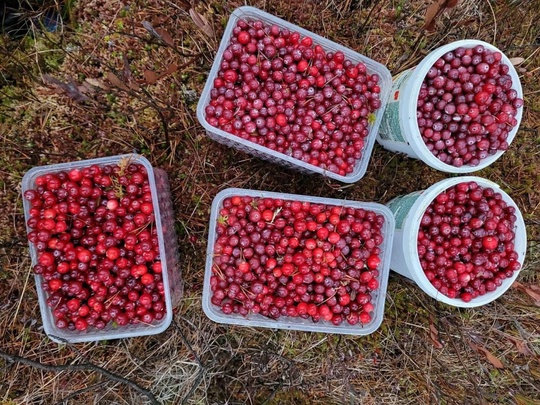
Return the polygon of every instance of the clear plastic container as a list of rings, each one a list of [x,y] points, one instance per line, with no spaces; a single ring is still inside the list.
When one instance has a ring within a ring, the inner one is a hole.
[[[515,207],[517,220],[515,226],[515,238],[514,243],[515,249],[518,254],[518,261],[523,265],[526,253],[527,244],[526,229],[522,215],[516,203],[495,183],[479,177],[471,176],[465,176],[446,179],[434,184],[426,190],[414,192],[407,195],[397,197],[387,204],[394,214],[396,221],[390,268],[394,271],[412,280],[426,293],[437,300],[456,307],[463,307],[468,308],[481,306],[489,303],[497,299],[509,289],[519,274],[519,271],[515,271],[512,277],[504,279],[502,285],[495,290],[474,298],[469,302],[465,302],[459,298],[453,299],[441,294],[431,283],[426,276],[421,266],[417,249],[417,241],[420,222],[427,208],[438,195],[447,189],[460,183],[473,181],[484,187],[492,188],[496,192],[501,194],[504,201],[510,206]]]
[[[512,88],[516,90],[519,98],[523,98],[523,93],[518,73],[506,55],[493,45],[482,41],[466,39],[450,43],[436,49],[427,55],[417,66],[402,72],[395,77],[392,85],[391,92],[377,137],[377,141],[386,149],[394,152],[403,153],[410,157],[421,160],[428,165],[440,171],[463,174],[480,170],[490,165],[500,158],[505,151],[500,150],[480,161],[477,166],[465,165],[458,167],[442,162],[430,151],[423,140],[418,126],[417,115],[417,104],[420,88],[429,70],[442,55],[459,47],[470,48],[480,45],[494,52],[496,51],[502,54],[502,62],[510,68],[508,73],[512,79]],[[507,140],[509,146],[517,133],[522,118],[523,108],[519,108],[516,115],[517,125],[509,132]]]
[[[202,301],[203,310],[209,318],[216,322],[225,324],[317,332],[356,335],[369,335],[379,328],[383,319],[389,271],[390,256],[392,251],[393,233],[395,225],[394,217],[389,209],[383,205],[378,203],[350,201],[317,197],[233,188],[223,190],[217,194],[213,201],[211,212],[206,262]],[[270,198],[330,205],[366,209],[384,217],[385,221],[382,231],[384,242],[379,246],[381,250],[381,260],[378,279],[380,284],[378,289],[371,293],[374,309],[371,322],[365,325],[358,324],[354,326],[350,325],[345,321],[340,326],[335,326],[330,322],[322,321],[315,323],[310,319],[305,319],[298,317],[281,317],[276,320],[257,314],[252,313],[245,317],[239,314],[226,315],[216,306],[211,303],[212,292],[210,285],[210,280],[212,273],[214,247],[216,238],[216,226],[220,210],[225,199],[234,196],[248,196],[260,198]]]
[[[354,183],[364,176],[369,162],[377,133],[382,119],[392,83],[392,78],[388,69],[383,65],[345,47],[258,9],[253,7],[244,6],[233,11],[225,30],[222,40],[197,107],[197,116],[210,138],[218,142],[266,160],[306,173],[319,173],[330,178],[346,183]],[[233,29],[240,18],[249,21],[258,20],[297,32],[304,36],[310,36],[315,44],[319,44],[326,51],[340,51],[344,53],[345,58],[357,63],[361,62],[365,64],[369,74],[379,74],[379,79],[381,107],[375,112],[375,121],[370,127],[361,158],[356,162],[353,172],[345,176],[334,173],[271,149],[243,139],[212,126],[207,121],[205,115],[205,107],[210,103],[210,93],[213,87],[214,80],[217,76],[225,49],[229,44]]]
[[[155,224],[158,236],[165,296],[166,314],[164,318],[151,324],[137,324],[115,327],[110,323],[102,330],[91,327],[84,331],[72,331],[56,327],[51,308],[46,305],[47,293],[42,288],[42,278],[39,274],[34,276],[36,284],[39,303],[45,332],[54,341],[58,343],[71,342],[71,343],[114,339],[157,334],[163,332],[171,323],[173,309],[178,303],[183,293],[183,286],[179,264],[178,249],[169,183],[166,171],[157,168],[153,168],[148,160],[140,155],[128,154],[81,161],[42,166],[33,168],[26,173],[22,180],[22,194],[27,190],[35,188],[35,181],[37,177],[47,174],[95,165],[102,166],[119,163],[122,159],[129,158],[131,162],[143,165],[147,170],[150,183],[155,216]],[[37,262],[37,251],[33,244],[29,242],[30,253],[33,267]],[[29,218],[30,203],[23,197],[23,205],[26,223]],[[27,226],[27,233],[31,230]]]

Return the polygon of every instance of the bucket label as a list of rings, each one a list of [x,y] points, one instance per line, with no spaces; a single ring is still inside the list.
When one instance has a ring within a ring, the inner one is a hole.
[[[418,191],[410,194],[398,197],[390,201],[387,205],[392,212],[394,216],[396,225],[396,229],[402,229],[404,221],[408,214],[411,208],[423,192],[424,191]]]
[[[401,132],[399,116],[399,103],[401,90],[406,84],[409,78],[414,71],[414,68],[402,72],[393,78],[393,82],[390,95],[379,129],[379,135],[381,139],[404,143],[406,142]]]

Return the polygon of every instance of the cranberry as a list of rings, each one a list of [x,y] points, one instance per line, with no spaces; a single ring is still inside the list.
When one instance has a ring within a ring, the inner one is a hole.
[[[271,27],[259,20],[250,24],[262,26],[259,31],[248,27],[244,20],[239,20],[233,31],[230,43],[224,52],[222,61],[211,91],[211,98],[205,109],[206,119],[209,124],[250,142],[256,143],[314,166],[345,176],[353,171],[356,163],[363,155],[363,151],[370,124],[377,109],[381,107],[379,77],[375,74],[369,74],[365,64],[348,61],[342,52],[326,52],[309,37],[301,38],[300,33],[291,33],[276,26]],[[265,33],[274,31],[273,39]]]
[[[517,109],[523,107],[523,100],[517,98],[517,92],[512,87],[512,81],[508,71],[508,66],[501,62],[501,53],[486,49],[480,45],[466,51],[470,53],[459,57],[462,48],[449,52],[430,68],[421,86],[417,103],[417,120],[420,132],[427,147],[438,159],[447,164],[459,167],[464,165],[477,166],[484,159],[498,151],[503,151],[508,148],[507,137],[516,125]],[[450,61],[451,65],[447,70],[448,64],[443,61]]]
[[[476,297],[495,290],[501,285],[501,274],[509,278],[522,265],[514,260],[515,265],[510,266],[510,262],[499,253],[507,249],[505,243],[508,243],[508,256],[518,257],[514,249],[514,232],[507,231],[514,228],[516,219],[515,215],[502,209],[499,204],[503,196],[490,188],[481,186],[475,182],[462,182],[444,191],[433,200],[426,210],[420,223],[417,244],[417,250],[422,267],[428,280],[442,293],[451,298],[458,298],[465,302],[469,302]],[[441,223],[436,228],[439,232],[433,233],[434,223]],[[450,202],[454,203],[449,209],[445,208]],[[458,211],[455,207],[462,207]]]
[[[161,274],[162,270],[154,221],[154,208],[146,170],[141,164],[126,165],[92,166],[38,177],[35,182],[35,189],[26,190],[23,197],[31,203],[28,238],[38,252],[38,263],[34,267],[34,272],[44,278],[43,288],[50,294],[47,303],[53,309],[56,327],[84,331],[90,328],[103,328],[113,320],[120,326],[141,321],[149,323],[163,318],[165,313],[164,290]],[[129,302],[138,302],[142,298],[145,304],[150,296],[150,306],[155,305],[154,310],[138,315],[135,307],[129,308]]]
[[[214,245],[214,266],[210,284],[212,292],[211,303],[220,308],[224,314],[238,313],[245,316],[253,312],[272,318],[291,317],[311,318],[315,322],[321,320],[337,325],[346,320],[350,324],[358,323],[361,317],[367,323],[371,322],[371,314],[375,307],[371,302],[371,292],[379,289],[380,246],[384,240],[381,231],[384,224],[384,218],[366,210],[268,198],[263,199],[241,196],[234,196],[224,200],[216,230],[218,235]],[[357,306],[360,293],[362,306]]]

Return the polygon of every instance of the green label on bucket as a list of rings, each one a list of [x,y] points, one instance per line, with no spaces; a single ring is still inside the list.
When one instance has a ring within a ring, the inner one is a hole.
[[[402,229],[404,221],[408,214],[411,208],[414,204],[423,191],[418,191],[407,195],[398,197],[390,201],[387,205],[392,212],[394,216],[396,225],[396,229]]]
[[[389,99],[379,129],[379,136],[383,139],[402,143],[406,142],[401,132],[399,117],[399,108],[402,88],[406,83],[411,74],[413,73],[414,69],[410,69],[401,73],[394,77]]]

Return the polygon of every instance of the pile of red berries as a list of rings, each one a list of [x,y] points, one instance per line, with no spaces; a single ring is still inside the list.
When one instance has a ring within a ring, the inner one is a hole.
[[[361,158],[370,124],[375,118],[374,111],[381,107],[379,80],[378,74],[368,74],[365,64],[348,61],[342,51],[326,52],[309,37],[303,37],[298,33],[259,21],[249,21],[239,20],[232,33],[230,43],[224,52],[211,94],[211,100],[204,110],[208,124],[244,139],[307,163],[344,176],[353,172],[356,162]]]
[[[501,62],[502,56],[501,52],[493,52],[480,44],[472,48],[460,47],[443,55],[429,70],[422,84],[417,104],[417,121],[422,138],[430,151],[442,162],[457,167],[464,165],[477,166],[482,160],[498,151],[508,150],[508,134],[517,124],[516,113],[523,105],[523,101],[512,87],[512,80],[509,74],[509,66]]]
[[[35,178],[35,188],[24,191],[24,198],[30,202],[29,217],[27,224],[30,229],[28,238],[36,248],[38,263],[34,267],[34,272],[42,277],[42,287],[48,293],[47,304],[52,310],[57,328],[83,331],[90,327],[102,329],[111,322],[119,326],[140,323],[149,324],[164,317],[166,312],[158,238],[155,226],[154,211],[147,170],[142,165],[122,160],[117,165],[93,166],[43,175]]]
[[[339,325],[346,321],[351,325],[371,323],[374,306],[372,293],[379,289],[382,235],[385,218],[370,210],[272,198],[258,198],[247,196],[235,196],[224,199],[216,229],[216,238],[214,248],[214,259],[210,284],[212,293],[211,303],[219,307],[224,314],[238,313],[244,316],[255,313],[274,319],[284,316],[311,319],[315,322],[323,320]]]
[[[463,182],[449,188],[437,196],[431,203],[422,217],[418,235],[417,246],[420,262],[427,278],[437,290],[450,298],[459,298],[465,302],[495,290],[501,285],[504,279],[509,278],[521,267],[517,253],[514,248],[516,215],[514,206],[508,205],[503,199],[501,194],[488,187],[483,187],[474,182]]]

